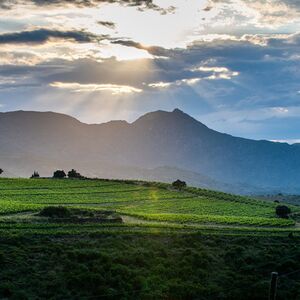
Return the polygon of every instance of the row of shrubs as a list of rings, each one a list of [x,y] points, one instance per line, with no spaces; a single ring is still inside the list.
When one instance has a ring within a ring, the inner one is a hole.
[[[78,172],[74,169],[71,170],[67,172],[69,173],[65,174],[67,173],[63,170],[58,170],[54,171],[53,176],[53,178],[58,178],[60,179],[68,177],[69,178],[74,178],[81,179],[86,178],[83,176]],[[36,171],[35,170],[31,177],[32,178],[40,178],[40,176],[38,172]]]

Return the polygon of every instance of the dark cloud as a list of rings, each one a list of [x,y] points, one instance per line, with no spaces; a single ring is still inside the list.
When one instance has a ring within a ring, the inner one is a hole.
[[[97,23],[102,26],[112,29],[114,29],[116,25],[114,22],[106,21],[98,21]]]
[[[155,56],[170,56],[172,50],[168,50],[162,47],[156,46],[145,46],[140,43],[130,40],[126,40],[119,39],[111,41],[112,44],[118,44],[124,46],[131,47],[143,50],[145,50],[149,53]]]
[[[124,3],[130,5],[141,5],[145,4],[148,5],[152,5],[152,1],[150,0],[1,0],[0,7],[7,8],[11,8],[15,5],[20,4],[29,4],[31,3],[40,6],[52,6],[50,5],[59,6],[69,5],[78,6],[94,6],[100,3],[115,3],[113,2]]]
[[[300,74],[297,70],[300,64],[299,60],[294,60],[292,56],[298,57],[300,42],[298,34],[285,39],[270,39],[265,46],[254,44],[246,40],[232,41],[195,42],[186,48],[167,49],[160,47],[146,47],[136,42],[128,40],[114,40],[113,43],[145,50],[154,55],[155,59],[147,59],[118,61],[114,58],[106,59],[98,62],[90,58],[71,61],[55,60],[35,66],[14,66],[2,67],[0,75],[31,73],[45,83],[49,83],[53,81],[87,83],[108,83],[129,85],[146,88],[149,83],[158,82],[174,82],[187,79],[199,78],[204,79],[216,74],[213,67],[221,67],[226,68],[231,72],[240,72],[234,81],[239,81],[240,86],[235,85],[232,80],[210,80],[213,86],[227,87],[237,92],[239,99],[251,95],[255,95],[258,91],[264,94],[270,90],[270,94],[274,100],[274,89],[278,93],[275,97],[290,94],[289,90],[294,90],[300,78]],[[207,69],[197,69],[201,66]]]
[[[11,5],[9,3],[5,2],[4,3],[0,3],[0,9],[2,9],[7,10],[11,8]]]
[[[154,5],[151,0],[30,0],[35,4],[40,6],[45,5],[64,5],[68,4],[76,6],[93,6],[97,5],[101,3],[117,3],[135,6],[144,5],[151,7],[154,6]],[[31,1],[27,0],[25,1]]]
[[[33,4],[37,6],[47,6],[64,7],[68,5],[80,7],[91,7],[96,6],[102,3],[119,3],[120,5],[133,6],[137,6],[141,10],[149,9],[156,10],[163,14],[170,13],[174,12],[175,7],[171,6],[165,9],[158,6],[158,5],[154,4],[152,0],[0,0],[0,9],[13,9],[17,5],[21,4],[24,5]]]
[[[272,3],[274,6],[279,4],[283,4],[294,7],[300,8],[300,4],[299,0],[273,0]],[[223,3],[227,4],[233,2],[230,0],[208,0],[209,3],[208,7],[214,6],[212,5],[218,3]],[[252,4],[255,3],[253,0],[242,0],[243,2]],[[259,0],[255,2],[258,3],[264,4],[268,1],[263,0]]]
[[[207,11],[207,12],[211,11],[213,7],[209,5],[207,6],[203,9],[203,11]]]
[[[246,37],[240,40],[217,40],[210,42],[197,41],[186,48],[168,49],[160,47],[146,47],[134,41],[126,40],[118,40],[113,43],[145,50],[157,57],[152,61],[154,73],[151,79],[155,78],[155,82],[173,82],[197,78],[202,79],[195,86],[200,92],[200,97],[229,108],[236,107],[267,107],[271,105],[279,106],[286,105],[298,105],[299,99],[298,87],[300,62],[298,57],[300,42],[300,33],[284,38],[265,38],[265,45],[252,43],[254,39],[260,40],[262,37],[251,36],[251,41]],[[214,67],[222,67],[240,74],[231,80],[221,79],[213,79],[214,74],[216,78],[218,73],[214,72]],[[200,66],[205,66],[205,71],[196,69]]]
[[[10,33],[0,34],[0,44],[42,44],[47,42],[50,38],[59,39],[70,39],[75,41],[79,43],[83,43],[92,42],[106,38],[108,36],[98,36],[82,31],[64,31],[45,29],[36,29],[38,30],[16,32]]]

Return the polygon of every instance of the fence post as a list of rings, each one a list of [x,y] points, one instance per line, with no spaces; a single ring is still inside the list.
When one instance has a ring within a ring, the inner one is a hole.
[[[269,300],[276,300],[277,285],[278,277],[278,273],[276,272],[272,272],[271,275],[270,291],[269,294]]]

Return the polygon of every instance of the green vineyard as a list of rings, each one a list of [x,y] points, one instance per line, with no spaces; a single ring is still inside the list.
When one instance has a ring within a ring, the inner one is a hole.
[[[76,232],[89,232],[112,231],[117,232],[144,231],[151,232],[156,230],[173,231],[179,230],[208,232],[215,233],[220,231],[235,234],[243,232],[248,234],[268,232],[280,234],[292,231],[298,235],[298,230],[294,219],[290,218],[286,219],[276,217],[275,208],[278,203],[259,200],[207,190],[187,187],[182,191],[175,190],[169,184],[133,181],[109,180],[96,179],[92,180],[48,179],[0,179],[0,230],[7,232],[7,227],[20,233],[23,228],[23,233],[30,232],[42,233],[53,232],[61,233]],[[35,217],[35,213],[48,206],[64,206],[70,208],[84,209],[90,211],[114,211],[120,215],[123,220],[122,224],[58,224],[43,221]],[[296,206],[289,206],[295,215],[300,209]]]

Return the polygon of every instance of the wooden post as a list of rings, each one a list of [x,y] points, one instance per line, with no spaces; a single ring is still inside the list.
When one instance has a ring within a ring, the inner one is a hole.
[[[278,277],[278,273],[276,272],[272,272],[271,275],[270,291],[269,294],[269,300],[276,300],[277,285]]]

